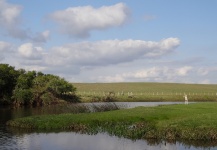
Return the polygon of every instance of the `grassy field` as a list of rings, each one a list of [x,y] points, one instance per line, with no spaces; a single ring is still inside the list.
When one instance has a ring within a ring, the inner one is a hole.
[[[181,104],[177,105],[168,105],[153,107],[139,107],[131,109],[124,109],[112,111],[104,112],[91,113],[69,114],[52,115],[34,116],[25,118],[21,118],[9,121],[6,125],[18,128],[44,129],[48,130],[52,129],[69,130],[78,132],[89,133],[106,132],[112,135],[121,136],[128,138],[135,139],[152,138],[157,139],[180,140],[178,139],[195,140],[217,140],[217,112],[216,110],[217,106],[217,102],[212,102],[208,103],[197,103],[186,105]]]
[[[186,94],[188,95],[190,101],[216,101],[217,99],[217,85],[215,84],[189,84],[167,83],[73,83],[73,84],[77,89],[77,94],[82,98],[80,99],[84,102],[97,101],[104,101],[106,97],[110,96],[114,101],[182,101],[184,100],[183,95]]]

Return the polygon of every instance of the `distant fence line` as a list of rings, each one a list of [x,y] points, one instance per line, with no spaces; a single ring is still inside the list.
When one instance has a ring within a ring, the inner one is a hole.
[[[212,92],[208,93],[210,92],[200,92],[202,93],[196,92],[103,92],[87,91],[77,91],[77,94],[80,95],[90,95],[101,96],[105,96],[111,94],[115,95],[116,96],[130,96],[147,95],[159,96],[162,95],[160,96],[175,95],[192,95],[190,96],[202,95],[217,96],[217,91],[216,93]]]

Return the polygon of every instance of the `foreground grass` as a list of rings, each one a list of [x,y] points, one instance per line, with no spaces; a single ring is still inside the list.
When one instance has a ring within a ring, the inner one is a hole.
[[[73,83],[73,84],[77,89],[77,94],[81,97],[81,101],[83,102],[98,101],[102,101],[105,99],[105,95],[109,92],[114,92],[116,96],[112,97],[114,101],[183,101],[183,96],[185,92],[188,96],[190,101],[216,101],[217,99],[217,95],[216,91],[217,87],[217,84],[190,84],[168,83],[145,83],[140,82],[138,83],[134,82],[130,83],[125,82],[123,83]],[[120,94],[124,93],[124,95]],[[128,96],[131,95],[132,93],[132,96]]]
[[[77,132],[88,133],[92,134],[100,132],[106,132],[112,135],[122,136],[127,138],[136,139],[148,138],[163,139],[168,139],[177,140],[181,139],[206,140],[217,140],[217,103],[197,103],[186,105],[181,104],[179,105],[169,105],[154,107],[139,107],[131,109],[127,109],[104,112],[91,113],[71,114],[50,115],[29,117],[25,118],[21,118],[13,120],[7,122],[7,125],[10,126],[22,128],[41,129],[51,130],[49,129],[69,130],[67,129]]]

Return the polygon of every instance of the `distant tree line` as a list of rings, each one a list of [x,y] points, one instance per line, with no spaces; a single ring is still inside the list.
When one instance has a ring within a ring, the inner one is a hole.
[[[63,100],[70,102],[78,102],[79,98],[75,95],[76,88],[70,83],[68,82],[64,79],[54,75],[49,74],[45,74],[41,72],[31,71],[27,71],[23,69],[16,70],[14,67],[10,66],[7,64],[0,64],[0,103],[1,105],[6,104],[12,104],[17,106],[26,105],[30,105],[41,106],[47,104],[57,103]]]

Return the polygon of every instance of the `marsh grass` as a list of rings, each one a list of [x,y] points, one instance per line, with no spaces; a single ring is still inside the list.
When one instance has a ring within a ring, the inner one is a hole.
[[[95,134],[99,132],[106,132],[112,135],[114,135],[134,139],[156,139],[179,140],[198,140],[213,141],[217,140],[217,113],[216,109],[217,107],[217,103],[197,103],[186,105],[181,104],[177,105],[163,105],[155,107],[139,107],[131,109],[124,109],[105,112],[86,113],[74,114],[63,114],[55,115],[39,116],[23,118],[18,119],[7,122],[7,125],[10,126],[22,128],[43,129],[49,130],[52,129],[67,130],[71,130],[77,132],[87,133],[91,134]]]
[[[117,110],[125,107],[121,105],[120,106],[114,103],[89,103],[83,104],[85,103],[80,103],[72,104],[74,103],[70,103],[68,104],[62,104],[52,105],[44,107],[38,107],[33,109],[33,115],[48,114],[54,114],[71,113],[75,114],[79,113],[83,113],[100,112],[106,111]]]
[[[118,110],[124,107],[122,106],[118,106],[117,104],[113,103],[105,103],[97,104],[93,103],[89,105],[90,110],[92,110],[92,112],[101,112],[114,110]]]
[[[45,107],[37,108],[35,109],[39,109],[37,110],[41,111],[41,114],[54,114],[69,113],[89,113],[90,111],[90,110],[86,105],[74,104],[64,104],[60,105],[53,105]]]

